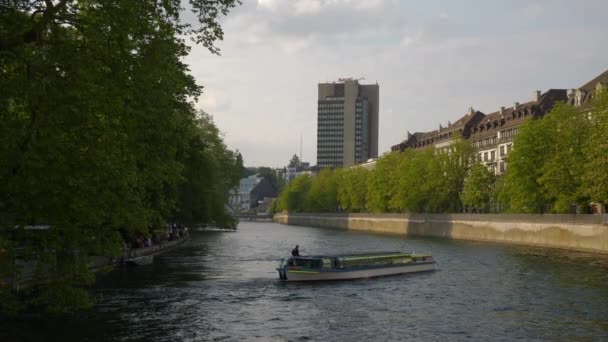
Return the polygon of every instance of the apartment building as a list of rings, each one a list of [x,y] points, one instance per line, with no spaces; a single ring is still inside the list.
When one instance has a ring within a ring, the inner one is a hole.
[[[518,134],[520,126],[527,120],[543,118],[560,101],[569,103],[584,109],[588,107],[597,91],[608,86],[608,70],[578,88],[569,90],[563,89],[551,89],[544,93],[540,91],[535,91],[530,101],[523,103],[516,102],[510,107],[500,107],[497,111],[487,114],[472,109],[452,125],[449,121],[446,127],[439,126],[437,130],[408,134],[406,140],[391,147],[391,150],[395,152],[410,148],[418,149],[432,146],[439,151],[448,152],[455,136],[460,136],[470,141],[477,154],[477,159],[497,175],[504,173],[507,168],[507,157],[514,148],[514,137]]]

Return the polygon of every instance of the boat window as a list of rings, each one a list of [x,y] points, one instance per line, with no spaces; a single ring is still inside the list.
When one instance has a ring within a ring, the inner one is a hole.
[[[358,256],[349,257],[341,258],[341,264],[345,267],[359,267],[376,266],[383,265],[406,264],[412,262],[412,258],[410,255],[396,254],[391,255],[380,255]]]
[[[294,263],[292,266],[309,269],[320,269],[322,265],[322,260],[320,259],[308,259],[297,258],[293,259]]]

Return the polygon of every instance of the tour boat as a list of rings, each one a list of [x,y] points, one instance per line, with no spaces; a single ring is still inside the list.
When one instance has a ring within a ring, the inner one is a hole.
[[[426,271],[431,271],[435,269],[435,262],[430,254],[419,254],[400,252],[380,252],[376,253],[350,254],[346,255],[329,255],[297,256],[283,259],[277,269],[280,279],[286,281],[310,281],[343,280],[374,277]]]

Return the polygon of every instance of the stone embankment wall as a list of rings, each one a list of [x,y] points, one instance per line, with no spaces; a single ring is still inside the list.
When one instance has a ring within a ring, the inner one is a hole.
[[[608,215],[520,215],[498,214],[277,214],[274,218],[275,222],[292,225],[300,225],[354,230],[405,235],[439,237],[457,239],[542,246],[603,253],[608,253]]]

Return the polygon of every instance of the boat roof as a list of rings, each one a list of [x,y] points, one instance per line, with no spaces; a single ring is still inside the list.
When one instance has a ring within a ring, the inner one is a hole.
[[[378,252],[356,253],[343,254],[325,255],[305,255],[293,257],[291,258],[304,259],[312,259],[335,258],[348,258],[346,259],[371,258],[378,257],[378,258],[401,257],[415,254],[411,252],[392,251],[390,252]]]

